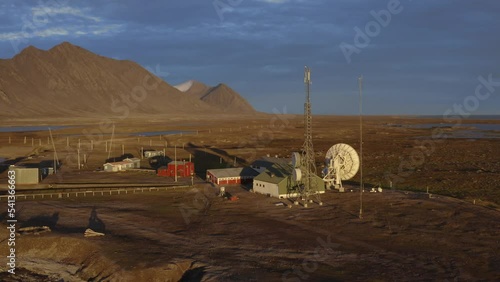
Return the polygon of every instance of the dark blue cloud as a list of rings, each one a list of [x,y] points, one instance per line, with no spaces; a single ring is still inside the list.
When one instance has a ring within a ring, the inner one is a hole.
[[[500,72],[498,68],[500,40],[498,35],[500,4],[495,1],[483,1],[479,4],[471,1],[417,1],[401,0],[398,6],[401,12],[392,15],[388,25],[381,28],[359,52],[351,55],[349,64],[339,46],[342,42],[355,46],[356,27],[362,30],[374,20],[372,11],[378,13],[397,0],[377,1],[277,0],[149,1],[145,4],[138,1],[84,1],[51,0],[32,6],[25,3],[0,3],[0,54],[4,59],[13,56],[16,52],[11,40],[21,48],[31,45],[46,49],[63,41],[69,41],[102,55],[116,58],[133,60],[144,66],[159,66],[170,73],[166,80],[173,85],[193,78],[209,84],[225,82],[241,93],[258,109],[263,111],[282,110],[285,105],[289,112],[301,113],[304,98],[303,67],[308,64],[312,69],[313,112],[324,114],[356,114],[358,109],[357,78],[360,73],[364,75],[365,111],[371,114],[443,114],[446,110],[474,93],[478,76],[488,76],[491,72],[500,81]],[[488,100],[481,102],[474,114],[499,114],[500,97],[498,89]],[[34,29],[25,27],[31,22],[37,24]],[[46,21],[39,23],[43,18],[43,10],[46,15]]]

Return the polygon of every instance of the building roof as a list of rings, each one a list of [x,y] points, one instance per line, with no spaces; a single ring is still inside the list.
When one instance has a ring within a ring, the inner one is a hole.
[[[179,165],[183,165],[188,164],[193,162],[179,161],[172,161],[167,164],[171,165],[175,165],[175,164]]]
[[[292,175],[293,170],[293,166],[290,164],[273,164],[272,166],[268,168],[253,179],[256,180],[270,183],[277,184],[284,180],[290,176]]]
[[[132,162],[136,161],[140,161],[140,158],[126,158],[122,161],[132,161]]]
[[[275,184],[280,184],[281,182],[290,180],[286,186],[298,184],[292,180],[292,176],[294,168],[291,164],[274,164],[273,166],[267,169],[254,178],[254,180]],[[315,175],[317,185],[316,190],[320,190],[324,189],[324,183],[321,177]]]
[[[22,166],[10,165],[9,168],[9,170],[15,170],[13,169],[18,170],[39,170],[39,168],[37,168]]]
[[[110,162],[103,164],[106,165],[116,166],[121,165],[129,165],[132,163],[128,161],[122,161],[120,162]]]
[[[252,161],[251,167],[260,167],[269,168],[273,166],[275,164],[279,164],[284,165],[291,164],[291,159],[289,158],[283,158],[267,157],[263,157],[259,159],[258,159],[253,162]]]
[[[253,177],[255,176],[259,173],[249,167],[240,167],[236,168],[232,168],[216,169],[211,169],[207,170],[207,174],[209,172],[214,176],[218,178],[239,177],[244,176],[249,177]]]

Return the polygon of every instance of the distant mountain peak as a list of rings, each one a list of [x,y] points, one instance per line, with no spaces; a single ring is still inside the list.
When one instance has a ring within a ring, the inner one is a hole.
[[[42,50],[37,48],[32,45],[30,45],[22,50],[17,56],[21,56],[34,55],[38,54],[44,51]]]
[[[48,50],[48,52],[53,53],[57,52],[68,53],[79,52],[84,51],[89,52],[91,52],[81,47],[77,46],[65,41],[55,46]]]
[[[186,92],[192,87],[195,82],[194,80],[189,80],[183,83],[173,86],[177,89],[182,92]]]
[[[189,80],[185,82],[177,85],[174,87],[189,96],[194,97],[216,108],[221,112],[226,113],[245,113],[249,114],[255,113],[255,109],[239,94],[227,85],[224,83],[218,83],[215,87],[211,87],[201,82],[194,80]]]

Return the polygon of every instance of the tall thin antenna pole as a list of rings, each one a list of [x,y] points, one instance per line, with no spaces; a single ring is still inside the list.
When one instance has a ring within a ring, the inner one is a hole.
[[[176,146],[175,144],[174,151],[174,168],[175,172],[174,170],[175,177],[174,178],[176,183],[177,181],[177,159],[176,150]]]
[[[55,145],[51,131],[51,130],[52,129],[48,128],[49,129],[49,133],[51,141],[53,146],[54,154],[54,173],[57,173],[57,168],[59,161],[58,163],[58,159],[56,150]]]
[[[362,75],[358,78],[359,90],[359,117],[360,125],[359,123],[360,129],[360,205],[359,218],[362,219],[363,217],[363,193],[364,189],[363,176],[363,139],[362,122],[362,118],[363,114],[362,109],[362,97],[363,77]]]
[[[108,159],[110,159],[110,155],[112,150],[112,144],[114,136],[115,125],[113,123],[112,133],[111,137],[110,144],[108,152]]]

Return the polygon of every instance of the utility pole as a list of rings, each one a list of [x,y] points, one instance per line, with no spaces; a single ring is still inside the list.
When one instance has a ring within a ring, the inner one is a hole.
[[[176,146],[175,144],[174,151],[174,168],[175,182],[177,182],[177,161],[176,150]]]
[[[54,174],[57,173],[58,159],[56,150],[55,145],[51,131],[50,127],[49,130],[49,135],[53,146],[54,154]]]
[[[110,159],[110,157],[112,149],[112,144],[114,136],[115,126],[113,123],[112,131],[111,140],[110,139],[110,144],[108,152],[108,159]]]
[[[362,115],[362,87],[363,79],[362,75],[358,78],[359,90],[359,117],[360,125],[359,123],[360,129],[360,205],[359,218],[363,220],[363,194],[364,190],[363,175],[363,146]]]

